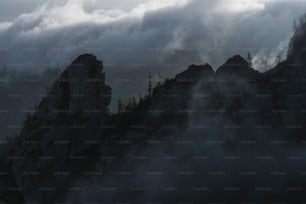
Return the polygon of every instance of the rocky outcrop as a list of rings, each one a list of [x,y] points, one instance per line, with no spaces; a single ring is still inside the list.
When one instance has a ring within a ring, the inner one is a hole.
[[[184,127],[181,122],[186,123],[191,117],[196,118],[204,124],[209,121],[224,121],[217,124],[219,129],[226,127],[236,127],[237,131],[244,129],[251,135],[267,130],[266,135],[281,135],[285,137],[291,134],[295,135],[295,140],[301,140],[305,129],[303,121],[306,121],[305,108],[306,101],[305,98],[306,89],[304,84],[306,77],[306,68],[301,64],[292,64],[289,60],[281,63],[273,69],[265,73],[260,73],[249,66],[248,62],[240,56],[236,55],[228,60],[217,70],[215,74],[209,65],[201,66],[192,65],[185,71],[179,74],[172,80],[167,81],[164,85],[156,89],[151,100],[151,104],[149,110],[150,116],[154,117],[163,124],[169,125],[170,120],[175,127]],[[160,118],[167,118],[165,121]],[[236,135],[240,135],[238,131]]]
[[[162,86],[156,88],[152,97],[149,110],[149,115],[153,117],[158,117],[164,114],[173,114],[174,117],[180,118],[178,115],[184,116],[188,110],[189,103],[192,97],[193,93],[193,89],[199,81],[199,80],[203,80],[211,83],[214,77],[214,72],[212,68],[208,63],[204,65],[190,65],[187,70],[175,76],[175,78],[171,80],[167,80]]]
[[[250,67],[249,66],[248,62],[245,59],[238,55],[235,55],[235,56],[227,60],[226,63],[219,68],[216,73],[216,78],[221,78],[223,77],[227,79],[234,76],[241,79],[255,79],[259,74],[257,71]]]
[[[213,68],[208,64],[202,65],[196,65],[192,64],[194,65],[190,65],[187,70],[182,72],[183,73],[178,74],[175,76],[175,80],[180,83],[182,82],[191,83],[195,83],[204,78],[208,78],[212,79],[212,77],[214,74]]]
[[[257,71],[250,67],[247,61],[240,56],[236,55],[228,60],[225,64],[220,67],[215,73],[210,65],[192,65],[185,71],[175,76],[175,79],[167,81],[164,85],[155,90],[152,99],[150,110],[153,114],[151,115],[160,116],[166,113],[179,113],[184,114],[194,111],[191,103],[194,99],[198,100],[202,100],[202,105],[207,107],[202,110],[207,113],[210,109],[220,109],[224,108],[231,112],[235,109],[237,112],[239,104],[243,104],[248,95],[255,95],[259,87],[261,76]]]
[[[103,132],[102,127],[108,117],[106,111],[111,99],[111,88],[105,84],[105,75],[103,71],[103,65],[101,61],[97,60],[95,56],[89,54],[85,54],[77,58],[59,77],[56,81],[46,97],[41,102],[34,113],[26,119],[23,129],[13,150],[13,155],[11,159],[13,171],[16,178],[17,184],[24,196],[25,201],[30,202],[37,202],[50,203],[54,202],[64,194],[73,178],[80,174],[91,165],[91,161],[95,159],[93,152],[95,152],[103,136]]]

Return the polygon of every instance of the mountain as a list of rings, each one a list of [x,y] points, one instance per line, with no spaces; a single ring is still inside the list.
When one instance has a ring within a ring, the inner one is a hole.
[[[304,197],[305,180],[303,173],[306,166],[302,160],[305,154],[306,88],[306,65],[301,61],[305,56],[305,51],[297,46],[304,37],[295,37],[292,41],[293,48],[288,55],[288,59],[266,73],[260,73],[253,69],[245,59],[238,55],[227,60],[215,73],[209,64],[201,65],[190,65],[188,69],[154,88],[152,96],[148,95],[140,100],[135,106],[119,113],[111,113],[108,109],[111,99],[111,89],[105,82],[105,75],[102,62],[93,55],[85,54],[80,56],[68,66],[54,83],[48,94],[39,104],[36,111],[27,117],[21,132],[11,147],[9,159],[4,161],[0,171],[7,172],[6,179],[1,180],[0,198],[6,203],[50,203],[71,202],[75,203],[96,202],[116,203],[120,202],[143,203],[159,201],[168,203],[189,202],[201,203],[206,202],[257,202],[302,201]]]
[[[63,190],[57,187],[61,186],[66,189],[71,178],[82,172],[82,165],[90,165],[95,150],[91,147],[98,145],[100,138],[103,133],[102,127],[107,117],[106,108],[110,104],[111,94],[111,90],[109,86],[105,85],[105,76],[102,62],[97,60],[95,56],[86,54],[77,58],[60,76],[55,82],[47,96],[42,100],[37,109],[32,115],[28,117],[24,123],[24,127],[17,140],[16,146],[13,150],[12,165],[18,186],[22,187],[22,192],[26,200],[42,200],[45,196],[49,199],[56,194],[59,196]]]

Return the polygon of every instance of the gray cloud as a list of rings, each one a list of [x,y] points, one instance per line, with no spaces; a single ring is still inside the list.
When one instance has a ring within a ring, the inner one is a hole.
[[[68,3],[60,7],[51,6],[37,10],[30,14],[22,15],[15,19],[7,29],[3,28],[0,33],[0,39],[2,47],[1,65],[22,65],[25,69],[27,64],[33,67],[39,65],[61,66],[65,65],[77,55],[83,52],[94,52],[108,64],[133,65],[157,63],[174,63],[183,66],[192,63],[200,63],[209,62],[215,65],[219,65],[231,54],[245,54],[249,50],[256,53],[263,49],[272,49],[277,48],[280,42],[288,38],[291,34],[292,21],[305,11],[305,2],[278,2],[274,1],[266,3],[266,7],[261,10],[249,11],[236,13],[214,10],[221,1],[204,1],[193,0],[182,6],[171,5],[165,8],[150,10],[149,5],[130,13],[115,11],[95,10],[88,14],[82,9],[83,3]],[[136,14],[143,12],[143,17]],[[73,13],[78,11],[82,13]]]
[[[1,1],[0,4],[0,11],[1,15],[0,17],[0,21],[8,21],[12,20],[17,17],[21,14],[26,13],[30,13],[34,10],[32,9],[38,8],[46,4],[51,5],[61,5],[65,4],[68,0],[46,0],[42,1],[38,0],[12,0],[8,1]],[[114,0],[111,1],[107,0],[101,0],[97,1],[91,0],[86,2],[86,5],[84,5],[85,10],[90,11],[96,10],[97,8],[102,9],[108,10],[111,9],[120,9],[125,11],[129,11],[139,4],[142,3],[146,2],[148,0],[124,0],[126,1]]]

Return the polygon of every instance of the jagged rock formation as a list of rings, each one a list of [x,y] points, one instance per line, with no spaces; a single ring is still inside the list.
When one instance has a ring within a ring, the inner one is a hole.
[[[117,163],[124,162],[124,155],[132,148],[136,147],[140,149],[146,148],[145,142],[155,138],[161,139],[178,132],[182,133],[186,130],[190,131],[190,127],[202,127],[207,126],[219,130],[216,138],[227,135],[231,135],[230,144],[235,145],[239,144],[239,140],[247,135],[248,139],[256,138],[259,133],[265,136],[271,136],[283,139],[292,140],[289,136],[294,135],[294,141],[301,141],[305,130],[304,121],[306,120],[304,112],[306,102],[304,98],[306,91],[304,84],[306,76],[306,71],[299,66],[294,66],[287,62],[280,63],[275,69],[261,74],[249,67],[248,63],[241,56],[235,56],[229,60],[215,73],[210,65],[192,65],[185,71],[177,75],[174,79],[168,80],[162,85],[155,88],[153,96],[140,103],[133,112],[111,116],[106,113],[107,106],[110,102],[111,89],[105,83],[102,63],[91,55],[82,55],[77,59],[63,72],[50,91],[48,95],[39,105],[37,111],[25,121],[24,127],[19,137],[11,158],[12,166],[17,185],[20,189],[24,198],[28,202],[38,201],[46,203],[63,201],[66,192],[76,179],[84,177],[84,172],[94,168],[95,172],[111,171],[112,165],[99,161],[101,157],[123,157]],[[210,135],[208,129],[204,129],[201,135]]]
[[[217,121],[225,120],[224,124],[217,124],[219,128],[230,127],[237,130],[236,136],[240,135],[239,131],[245,134],[251,135],[259,132],[263,135],[270,136],[276,136],[285,140],[292,141],[289,137],[294,137],[294,140],[302,141],[305,130],[304,122],[306,119],[304,112],[306,102],[305,97],[306,90],[305,85],[306,70],[304,66],[300,65],[292,64],[288,61],[282,62],[275,68],[265,73],[260,73],[249,67],[247,62],[239,56],[234,56],[218,69],[215,75],[212,89],[207,89],[207,82],[199,80],[199,85],[194,93],[210,95],[204,99],[198,98],[195,103],[200,104],[195,108],[208,114],[202,116],[208,121],[211,117],[219,119]]]
[[[176,75],[175,78],[176,81],[186,83],[195,83],[199,80],[205,78],[210,78],[212,81],[212,77],[214,74],[213,68],[208,64],[202,65],[196,65],[192,64],[194,65],[190,65],[187,70],[182,72],[182,73]]]
[[[240,56],[238,55],[237,55],[227,60],[227,62],[217,70],[216,75],[217,78],[222,78],[223,76],[225,81],[226,80],[230,77],[236,76],[242,79],[248,79],[253,80],[258,76],[259,72],[250,67],[249,66],[248,62]]]
[[[51,89],[46,98],[44,98],[33,115],[28,117],[24,124],[24,127],[18,139],[16,146],[13,150],[12,163],[13,171],[16,177],[18,187],[21,188],[22,193],[27,202],[34,202],[38,201],[46,203],[51,203],[60,197],[74,177],[83,171],[84,166],[88,166],[94,158],[92,154],[99,143],[103,134],[102,126],[107,118],[106,109],[110,102],[111,94],[111,90],[109,86],[105,85],[105,76],[102,62],[97,60],[95,56],[87,54],[79,57],[62,73]]]
[[[150,102],[150,106],[149,111],[151,116],[160,116],[163,114],[172,114],[174,118],[178,116],[178,115],[186,113],[189,104],[189,100],[193,97],[192,94],[192,90],[196,83],[200,80],[210,81],[213,80],[214,72],[212,68],[209,64],[204,65],[193,65],[189,66],[187,70],[175,76],[175,78],[171,80],[166,81],[164,85],[160,87],[158,87],[154,90],[154,94]]]

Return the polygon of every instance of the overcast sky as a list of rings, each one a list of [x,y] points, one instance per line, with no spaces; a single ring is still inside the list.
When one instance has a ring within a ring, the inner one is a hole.
[[[13,19],[23,13],[27,13],[31,12],[35,9],[47,4],[52,5],[61,5],[65,4],[66,0],[4,0],[0,2],[0,14],[1,12],[0,20],[3,21],[9,21]],[[89,0],[86,2],[87,6],[86,6],[88,10],[99,9],[118,9],[126,11],[128,11],[132,9],[138,5],[140,3],[146,2],[148,0],[99,0],[95,1]]]
[[[275,56],[285,50],[292,35],[292,22],[306,11],[306,0],[95,0],[10,0],[0,2],[0,67],[5,67],[9,70],[28,70],[38,72],[54,67],[65,67],[80,54],[87,52],[96,54],[98,58],[104,61],[108,81],[112,86],[115,94],[125,93],[138,95],[141,91],[145,90],[145,81],[149,73],[156,75],[160,72],[167,77],[171,77],[193,63],[199,64],[210,63],[216,69],[230,57],[236,54],[240,54],[245,57],[249,51],[257,61],[255,68],[263,72],[267,67],[262,67],[260,62],[268,56],[268,60],[272,67],[275,62]]]
[[[267,50],[280,50],[286,45],[292,34],[291,29],[293,20],[306,11],[306,0],[154,0],[43,0],[11,0],[0,2],[0,41],[2,54],[1,59],[1,65],[21,64],[25,65],[42,64],[56,64],[63,65],[83,51],[94,52],[111,64],[123,63],[127,64],[145,64],[152,61],[158,63],[175,63],[182,64],[208,62],[219,66],[227,55],[236,52],[241,54],[243,49],[251,51],[255,55]],[[125,50],[130,49],[127,56]]]

